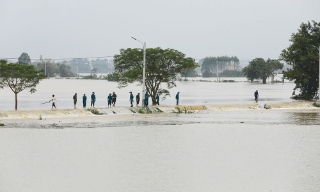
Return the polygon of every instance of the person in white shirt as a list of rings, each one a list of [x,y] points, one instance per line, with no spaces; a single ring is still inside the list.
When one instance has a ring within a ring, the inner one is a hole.
[[[54,106],[55,110],[56,108],[56,101],[57,101],[54,94],[53,96],[52,94],[52,99],[48,102],[52,102],[52,110]]]

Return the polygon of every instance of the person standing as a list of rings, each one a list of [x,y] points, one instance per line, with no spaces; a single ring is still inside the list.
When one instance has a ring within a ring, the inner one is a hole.
[[[53,96],[52,94],[52,99],[48,102],[52,102],[52,110],[54,106],[55,110],[56,108],[56,101],[57,101],[54,94]]]
[[[179,105],[179,93],[181,92],[177,92],[176,97],[176,105]]]
[[[94,109],[96,98],[94,91],[93,93],[92,91],[91,100],[91,107],[93,107]]]
[[[112,97],[111,92],[110,94],[109,92],[108,101],[108,109],[110,107],[111,109]]]
[[[156,97],[156,104],[159,105],[159,94],[157,94]]]
[[[136,106],[140,105],[139,104],[140,98],[140,94],[139,92],[136,96]]]
[[[258,102],[259,94],[257,89],[254,94],[255,100],[257,102]]]
[[[132,108],[133,106],[133,102],[134,96],[130,90],[129,94],[130,92],[130,102]]]
[[[87,98],[85,94],[84,94],[82,98],[83,102],[83,108],[86,108],[86,104]]]
[[[112,103],[114,108],[115,107],[117,95],[116,96],[115,92],[113,92],[112,99]]]
[[[77,93],[75,93],[75,95],[73,97],[74,105],[74,109],[76,109],[77,97]]]
[[[146,108],[148,105],[148,103],[149,95],[147,91],[145,94],[144,104]]]

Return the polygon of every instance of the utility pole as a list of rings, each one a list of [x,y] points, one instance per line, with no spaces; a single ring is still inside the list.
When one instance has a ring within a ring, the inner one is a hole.
[[[143,45],[143,80],[142,87],[143,85],[142,90],[142,106],[144,106],[144,101],[146,89],[145,88],[145,73],[146,57],[146,42],[143,43],[139,40],[133,37],[130,37],[133,39],[139,42]]]
[[[44,61],[45,69],[45,74],[47,77],[46,67],[46,63],[43,59],[41,54],[40,57],[40,59],[43,63]]]

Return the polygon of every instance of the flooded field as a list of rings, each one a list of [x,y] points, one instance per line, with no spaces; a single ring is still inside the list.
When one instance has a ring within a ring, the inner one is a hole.
[[[100,116],[86,119],[82,118],[52,119],[47,121],[27,120],[21,119],[14,122],[24,128],[0,128],[0,192],[22,191],[27,192],[45,191],[49,192],[64,191],[88,192],[121,191],[153,192],[170,191],[174,192],[197,191],[217,191],[236,192],[259,191],[279,191],[284,192],[301,191],[320,191],[320,166],[318,162],[320,153],[320,115],[319,110],[308,111],[300,110],[291,111],[271,110],[264,111],[230,112],[216,112],[205,114],[182,114],[142,115],[138,116],[130,115]],[[47,126],[32,126],[37,124],[42,124]]]
[[[185,105],[192,105],[208,103],[212,104],[219,103],[237,103],[252,102],[254,97],[253,94],[255,90],[259,90],[260,97],[260,101],[289,101],[295,84],[289,82],[272,84],[263,84],[243,82],[245,78],[232,78],[238,81],[233,83],[213,82],[201,82],[198,80],[215,81],[215,78],[201,79],[197,78],[193,80],[177,82],[177,87],[170,89],[171,97],[167,97],[167,99],[162,101],[160,99],[160,105],[175,105],[175,95],[179,90],[180,94],[180,104]],[[132,91],[135,96],[138,92],[142,93],[142,87],[133,84],[120,90],[117,83],[103,80],[61,79],[47,79],[42,81],[37,87],[37,92],[31,95],[28,91],[24,91],[18,94],[18,109],[24,110],[41,109],[49,109],[51,108],[50,104],[40,104],[50,100],[53,93],[58,100],[57,105],[58,108],[73,108],[73,102],[72,98],[75,92],[78,94],[78,107],[82,108],[82,97],[84,93],[88,96],[87,106],[90,105],[90,96],[92,92],[95,92],[97,98],[96,107],[107,107],[107,97],[109,93],[116,92],[117,96],[117,106],[129,106],[129,91]],[[14,110],[14,95],[10,89],[6,88],[7,89],[0,89],[1,98],[0,105],[0,110]],[[166,88],[164,84],[162,88]]]

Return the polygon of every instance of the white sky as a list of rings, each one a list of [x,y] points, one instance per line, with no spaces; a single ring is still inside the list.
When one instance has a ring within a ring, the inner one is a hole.
[[[40,54],[45,58],[59,58],[105,56],[118,54],[121,48],[141,48],[142,46],[139,42],[132,40],[131,36],[147,43],[147,47],[173,48],[180,51],[193,58],[202,58],[208,56],[234,55],[243,61],[259,57],[277,59],[282,49],[288,48],[290,35],[296,32],[301,23],[313,20],[320,23],[320,0],[174,0],[161,0],[156,1],[148,0],[30,0],[0,0],[0,57],[19,57],[22,52],[27,52],[31,58],[39,58]]]

